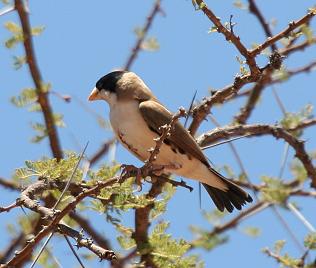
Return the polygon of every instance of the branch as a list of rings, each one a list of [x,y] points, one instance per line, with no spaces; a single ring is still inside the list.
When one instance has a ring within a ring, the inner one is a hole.
[[[150,221],[150,212],[154,205],[153,202],[147,206],[135,209],[135,231],[132,236],[136,242],[137,248],[141,255],[141,262],[144,262],[146,267],[158,268],[158,267],[153,261],[152,256],[150,250],[146,250],[145,253],[143,252],[145,248],[150,249],[150,245],[148,245],[149,241],[148,240],[148,231],[151,224]],[[146,197],[152,199],[158,196],[162,192],[162,188],[165,183],[157,177],[156,177],[155,181],[152,186]]]
[[[247,120],[250,116],[258,101],[260,97],[261,93],[267,84],[271,81],[272,69],[270,68],[266,70],[262,76],[258,81],[250,92],[250,94],[246,103],[245,106],[240,109],[240,113],[235,117],[234,121],[239,124],[245,124]]]
[[[0,185],[7,189],[14,190],[14,191],[19,190],[20,190],[18,185],[14,182],[8,180],[1,177],[0,178]]]
[[[59,159],[63,158],[62,150],[61,148],[57,131],[54,121],[53,113],[48,97],[48,93],[43,86],[43,82],[36,58],[32,40],[31,29],[28,15],[26,11],[22,0],[15,0],[15,7],[18,13],[21,23],[23,31],[23,40],[26,56],[26,58],[32,78],[36,88],[36,92],[38,97],[38,102],[41,108],[43,114],[52,152],[54,157],[59,160]]]
[[[200,146],[203,147],[220,139],[237,136],[248,134],[255,136],[267,135],[271,135],[278,139],[280,138],[286,141],[296,152],[295,156],[301,161],[305,168],[309,177],[310,177],[312,181],[311,186],[316,189],[316,170],[312,163],[310,158],[305,150],[304,142],[297,139],[290,133],[291,129],[286,130],[279,126],[266,125],[262,124],[256,124],[254,125],[246,125],[230,126],[223,128],[217,128],[212,131],[202,135],[197,139]]]
[[[260,201],[258,202],[252,206],[242,211],[236,216],[227,222],[221,225],[219,225],[213,228],[213,230],[208,233],[207,236],[210,237],[215,236],[213,235],[218,235],[228,230],[236,227],[240,222],[266,208],[270,206],[270,204],[264,201]],[[198,238],[198,239],[192,241],[191,244],[190,250],[195,248],[196,246],[202,238]]]
[[[57,225],[62,219],[65,216],[71,211],[75,209],[79,202],[80,202],[85,198],[89,196],[99,194],[100,190],[104,188],[112,185],[117,182],[121,183],[129,177],[125,176],[125,177],[116,176],[112,178],[105,181],[98,181],[95,186],[87,190],[82,191],[81,193],[76,196],[74,200],[69,203],[61,212],[55,213],[54,217],[48,225],[43,227],[34,237],[32,240],[28,241],[22,250],[18,252],[16,252],[15,256],[4,265],[0,266],[1,267],[11,267],[17,265],[30,255],[32,253],[33,249],[42,239],[48,235],[53,231],[54,231]],[[48,217],[54,212],[48,212]]]
[[[103,144],[98,151],[94,153],[95,154],[91,156],[89,162],[90,162],[90,166],[94,165],[96,163],[109,151],[110,147],[114,142],[115,144],[116,139],[114,137]]]
[[[300,19],[296,21],[293,21],[288,24],[288,27],[279,33],[272,37],[267,38],[267,40],[265,42],[249,52],[250,54],[250,56],[254,57],[259,54],[265,49],[278,41],[283,38],[288,36],[291,32],[300,26],[309,22],[316,14],[314,11],[312,11],[308,13]]]
[[[77,231],[66,225],[61,223],[57,225],[57,229],[56,229],[59,233],[72,237],[76,242],[76,246],[77,248],[84,247],[88,249],[98,256],[101,260],[115,261],[117,258],[115,254],[112,250],[105,249],[101,247],[94,244],[92,240],[93,239],[86,239],[84,238],[82,233]]]
[[[196,0],[197,5],[198,5],[203,12],[214,24],[217,28],[218,32],[223,34],[225,37],[227,41],[231,41],[242,55],[244,56],[250,69],[251,75],[255,80],[258,78],[261,72],[256,63],[255,58],[254,60],[255,55],[251,55],[247,49],[242,43],[239,36],[236,36],[232,30],[228,30],[221,22],[219,18],[209,9],[203,0]]]
[[[308,47],[316,43],[316,37],[314,37],[310,40],[306,40],[302,42],[299,44],[288,47],[281,49],[280,50],[280,54],[284,56],[287,56],[292,53],[298,51],[302,51],[306,49]]]
[[[248,0],[249,6],[249,11],[254,14],[257,18],[261,25],[264,30],[266,37],[271,37],[272,35],[271,29],[270,29],[269,25],[264,18],[264,17],[258,7],[255,1],[256,0]],[[276,51],[277,49],[277,47],[275,43],[272,43],[271,46],[272,51]]]
[[[152,24],[155,17],[161,9],[160,4],[161,1],[160,0],[156,0],[152,10],[147,18],[146,22],[142,30],[142,32],[139,38],[138,38],[130,56],[129,57],[124,67],[124,70],[128,70],[130,69],[138,54],[141,49],[141,46]]]

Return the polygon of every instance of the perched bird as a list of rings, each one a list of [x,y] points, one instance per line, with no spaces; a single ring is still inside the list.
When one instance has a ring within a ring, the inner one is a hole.
[[[124,147],[142,161],[148,160],[150,154],[149,149],[155,147],[155,143],[154,138],[161,136],[161,131],[160,127],[170,123],[173,114],[161,104],[142,80],[135,73],[126,71],[114,71],[104,76],[98,80],[88,99],[89,101],[100,100],[104,100],[110,105],[110,121],[113,129],[117,137]],[[219,210],[223,212],[225,208],[231,213],[235,207],[239,210],[248,202],[252,202],[251,196],[235,184],[227,179],[211,167],[202,151],[194,139],[182,125],[180,122],[176,122],[170,136],[165,139],[156,160],[152,163],[164,167],[164,173],[171,173],[201,182]]]

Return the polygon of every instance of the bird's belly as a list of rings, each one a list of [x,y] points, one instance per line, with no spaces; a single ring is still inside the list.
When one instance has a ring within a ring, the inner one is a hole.
[[[111,124],[116,135],[124,147],[132,153],[139,159],[143,161],[147,160],[150,156],[149,150],[157,145],[154,139],[160,136],[151,130],[149,128],[147,124],[144,120],[138,109],[138,103],[125,104],[111,109],[110,116]],[[210,174],[208,167],[204,165],[201,161],[187,154],[183,151],[171,145],[168,141],[162,145],[156,160],[152,163],[157,165],[166,166],[165,171],[169,173],[173,173],[179,176],[199,180],[203,182],[206,182]]]
[[[158,135],[151,131],[142,117],[138,109],[138,104],[125,104],[124,107],[116,107],[116,109],[111,109],[110,118],[111,124],[114,131],[121,144],[138,158],[143,161],[149,158],[150,154],[148,150],[155,146],[154,138],[158,137]]]

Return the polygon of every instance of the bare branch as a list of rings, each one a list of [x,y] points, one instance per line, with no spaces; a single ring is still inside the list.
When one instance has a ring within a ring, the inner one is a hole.
[[[248,0],[249,6],[249,11],[254,14],[257,18],[261,25],[264,30],[266,37],[270,37],[272,36],[272,32],[270,28],[268,23],[266,21],[264,17],[258,7],[255,1],[256,0]],[[275,43],[272,43],[271,46],[272,51],[276,51],[277,49],[277,47]]]
[[[304,24],[308,23],[316,14],[314,11],[312,11],[308,13],[300,19],[296,21],[293,21],[288,24],[288,27],[279,33],[272,37],[268,37],[266,41],[254,49],[249,52],[251,57],[253,57],[259,54],[265,49],[278,41],[283,38],[288,36],[292,31]]]

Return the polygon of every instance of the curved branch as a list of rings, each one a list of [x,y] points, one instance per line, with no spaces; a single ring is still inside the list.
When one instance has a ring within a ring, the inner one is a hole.
[[[280,138],[286,141],[296,152],[295,156],[301,161],[305,168],[309,177],[311,178],[312,182],[311,186],[316,189],[316,170],[312,163],[312,161],[309,156],[305,150],[304,141],[299,140],[292,135],[289,131],[279,126],[275,126],[262,124],[257,124],[255,125],[246,125],[230,126],[222,128],[217,128],[207,133],[200,136],[197,140],[201,147],[203,147],[224,138],[239,136],[247,134],[251,134],[252,136],[271,135],[278,139]]]
[[[21,23],[23,31],[23,40],[26,56],[26,58],[32,78],[36,88],[36,92],[38,97],[38,102],[41,108],[44,118],[46,126],[51,148],[53,155],[56,159],[60,159],[64,157],[63,156],[56,127],[54,122],[53,111],[48,98],[48,92],[44,89],[42,77],[38,66],[33,45],[32,37],[31,33],[31,29],[28,15],[25,9],[24,4],[22,0],[15,0],[15,7],[18,13]]]

